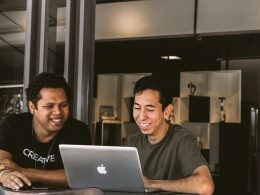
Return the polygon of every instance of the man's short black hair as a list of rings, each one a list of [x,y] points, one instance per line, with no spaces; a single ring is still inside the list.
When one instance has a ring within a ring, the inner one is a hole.
[[[35,77],[30,83],[26,89],[25,92],[26,90],[27,103],[30,101],[34,104],[37,109],[37,104],[38,102],[41,98],[40,94],[40,90],[43,88],[61,88],[65,91],[68,101],[71,99],[70,88],[63,76],[52,73],[47,73],[43,72]]]
[[[164,110],[168,105],[172,103],[172,96],[170,90],[171,89],[167,87],[167,82],[164,78],[157,76],[150,75],[148,76],[143,77],[136,82],[133,90],[134,97],[136,94],[148,89],[155,90],[159,92],[160,97],[159,101],[162,105],[163,112]]]

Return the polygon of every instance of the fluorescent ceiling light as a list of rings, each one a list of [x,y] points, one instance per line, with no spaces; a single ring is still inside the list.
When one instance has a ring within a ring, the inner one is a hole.
[[[168,60],[168,56],[161,56],[161,60],[162,59]]]
[[[179,60],[183,59],[178,56],[171,55],[169,56],[161,56],[161,59],[168,60]]]

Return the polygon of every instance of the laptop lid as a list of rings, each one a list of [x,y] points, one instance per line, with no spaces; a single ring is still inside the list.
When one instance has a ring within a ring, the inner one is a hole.
[[[142,172],[137,149],[133,147],[100,146],[88,145],[72,145],[62,144],[59,145],[60,151],[64,166],[66,175],[68,180],[68,184],[70,188],[90,188],[94,187],[110,191],[143,192],[145,191],[142,176]]]

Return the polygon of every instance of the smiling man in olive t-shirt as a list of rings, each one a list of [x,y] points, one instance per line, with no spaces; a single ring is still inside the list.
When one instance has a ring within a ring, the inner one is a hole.
[[[191,132],[178,125],[173,125],[168,122],[170,116],[173,108],[172,103],[172,97],[168,93],[167,84],[164,83],[162,79],[152,76],[146,76],[137,81],[134,88],[134,98],[133,115],[136,123],[140,129],[140,132],[128,137],[125,146],[133,146],[137,148],[139,153],[142,168],[144,177],[144,181],[145,187],[159,188],[164,191],[181,192],[207,195],[211,195],[214,190],[214,186],[210,172],[207,163],[201,154],[195,138]]]

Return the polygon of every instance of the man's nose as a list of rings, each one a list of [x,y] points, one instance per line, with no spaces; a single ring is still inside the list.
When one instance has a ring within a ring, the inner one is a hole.
[[[62,111],[60,107],[58,106],[54,106],[54,108],[53,113],[56,114],[60,114]]]
[[[140,120],[144,120],[147,119],[147,115],[145,110],[143,109],[142,109],[139,114],[139,118]]]

